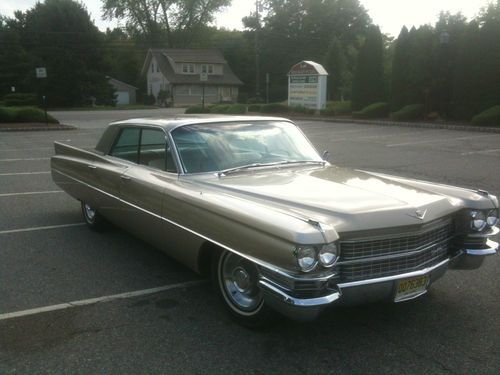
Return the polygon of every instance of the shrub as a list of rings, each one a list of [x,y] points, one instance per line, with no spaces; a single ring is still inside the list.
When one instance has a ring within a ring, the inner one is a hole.
[[[45,115],[43,110],[33,107],[4,107],[0,109],[0,122],[6,123],[9,122],[13,123],[20,122],[24,122],[45,123]],[[57,120],[48,114],[47,115],[47,122],[52,123],[59,123]]]
[[[260,109],[261,114],[262,113],[285,113],[289,112],[289,107],[283,104],[279,103],[271,103],[269,104],[263,104]]]
[[[334,101],[332,102],[328,102],[326,107],[327,108],[323,110],[322,109],[321,114],[325,115],[334,116],[341,116],[350,115],[352,111],[351,106],[351,101]]]
[[[260,112],[261,108],[261,105],[259,104],[250,104],[248,107],[248,112]]]
[[[16,115],[16,111],[14,108],[10,108],[0,107],[0,123],[8,123],[15,122]]]
[[[143,98],[143,104],[146,105],[154,105],[156,103],[156,99],[154,95],[145,95]]]
[[[233,104],[228,107],[226,113],[229,114],[245,114],[247,110],[247,109],[246,105],[242,104]]]
[[[293,112],[307,114],[313,114],[315,113],[315,109],[308,108],[300,105],[301,106],[292,106],[288,108]]]
[[[196,106],[192,106],[187,108],[185,112],[185,114],[197,114],[206,113],[210,113],[210,109],[208,107],[202,108],[201,104]]]
[[[34,106],[38,104],[38,100],[36,94],[28,93],[12,93],[4,96],[3,100],[6,106],[12,107],[17,106]]]
[[[389,107],[388,103],[382,102],[377,102],[379,103],[374,103],[364,108],[360,111],[353,112],[353,118],[365,119],[386,118],[389,114]]]
[[[413,105],[408,105],[399,110],[390,114],[390,119],[397,121],[408,121],[422,119],[425,114],[425,106],[421,104],[411,104]]]
[[[496,105],[488,109],[473,117],[472,122],[472,124],[477,125],[500,125],[500,105]]]
[[[247,103],[250,104],[259,104],[263,103],[263,100],[261,98],[257,98],[253,97],[252,98],[248,98]]]
[[[231,105],[225,104],[220,104],[210,107],[210,113],[221,114],[225,114],[230,106]]]
[[[31,107],[22,107],[17,109],[16,122],[45,122],[45,114],[43,110],[37,108]],[[59,123],[58,121],[48,114],[47,115],[47,123]]]

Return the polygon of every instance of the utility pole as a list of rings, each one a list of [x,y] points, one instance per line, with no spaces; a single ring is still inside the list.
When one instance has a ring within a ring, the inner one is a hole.
[[[260,12],[260,0],[256,0],[256,20],[255,41],[255,45],[256,67],[256,98],[259,99],[260,97],[260,60],[259,43],[260,21],[260,15],[259,10]]]

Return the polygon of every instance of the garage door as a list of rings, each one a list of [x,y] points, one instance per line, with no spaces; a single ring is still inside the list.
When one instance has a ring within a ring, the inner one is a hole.
[[[130,104],[130,101],[129,92],[125,91],[118,91],[116,92],[117,96],[117,104],[120,105]]]

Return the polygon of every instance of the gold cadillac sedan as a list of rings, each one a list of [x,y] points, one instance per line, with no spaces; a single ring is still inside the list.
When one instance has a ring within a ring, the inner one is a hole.
[[[296,125],[288,120],[279,118],[226,116],[218,118],[136,119],[111,123],[94,149],[80,149],[56,142],[51,164],[53,180],[66,192],[81,202],[84,220],[91,229],[99,230],[108,222],[112,222],[157,247],[197,272],[211,275],[214,285],[229,313],[243,325],[256,326],[266,323],[278,312],[295,319],[312,320],[327,307],[342,304],[357,304],[380,300],[407,301],[421,296],[449,269],[477,269],[488,255],[496,254],[499,245],[488,238],[500,232],[497,227],[499,210],[497,198],[485,191],[467,189],[364,171],[340,168],[323,159]]]

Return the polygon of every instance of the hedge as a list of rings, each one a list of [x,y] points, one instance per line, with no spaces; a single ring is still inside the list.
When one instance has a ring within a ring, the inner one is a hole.
[[[12,93],[4,96],[3,99],[5,106],[12,107],[19,106],[17,107],[24,106],[34,106],[38,104],[38,100],[36,94],[28,93]]]
[[[265,104],[261,105],[260,112],[263,113],[285,113],[289,112],[290,108],[287,106],[283,104],[277,103],[271,103],[269,104]]]
[[[224,114],[227,113],[228,108],[229,110],[230,105],[226,104],[220,104],[210,107],[210,113],[220,114]]]
[[[185,114],[195,114],[210,113],[210,111],[208,107],[203,108],[201,107],[203,106],[200,105],[196,106],[188,107],[185,112]]]
[[[45,123],[45,116],[44,112],[40,109],[32,107],[0,107],[0,122],[5,123],[27,122],[40,123]],[[59,123],[57,120],[48,114],[47,115],[47,122],[52,123]]]
[[[226,111],[227,114],[244,114],[247,112],[247,108],[246,105],[242,104],[232,104],[234,105],[230,105]]]
[[[473,125],[500,125],[500,105],[496,105],[488,109],[473,117],[472,122]]]
[[[328,102],[326,108],[320,112],[322,115],[335,116],[341,116],[350,115],[352,111],[351,106],[351,101],[335,101],[333,102]]]
[[[307,114],[313,114],[315,113],[315,109],[308,108],[304,106],[298,105],[300,106],[293,106],[289,107],[289,110],[293,112]]]
[[[422,104],[411,104],[413,105],[408,105],[404,107],[398,111],[391,113],[390,118],[396,121],[405,121],[418,120],[423,118],[425,114],[425,106]]]
[[[353,118],[364,119],[386,118],[389,114],[389,107],[388,103],[382,102],[377,102],[379,103],[374,103],[364,108],[360,111],[353,112]]]
[[[248,106],[248,112],[260,112],[261,108],[261,105],[259,104],[251,104],[249,105]]]

